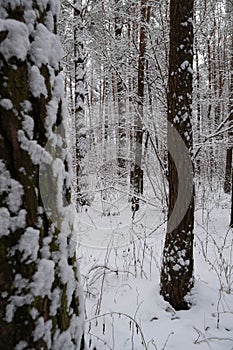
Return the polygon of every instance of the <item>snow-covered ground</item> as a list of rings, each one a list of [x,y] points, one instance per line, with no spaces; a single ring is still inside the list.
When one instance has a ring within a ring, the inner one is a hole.
[[[91,207],[79,213],[76,222],[76,230],[78,234],[78,253],[83,281],[85,296],[86,332],[87,345],[92,349],[96,346],[97,350],[107,349],[116,350],[126,349],[131,350],[141,349],[174,350],[229,350],[233,349],[233,235],[232,230],[228,228],[230,208],[230,196],[218,198],[213,194],[209,199],[196,204],[195,221],[195,285],[189,297],[192,303],[191,310],[175,312],[159,294],[159,281],[162,249],[166,226],[164,213],[158,208],[147,203],[142,204],[140,209],[132,220],[130,206],[125,197],[120,196],[114,205],[116,210],[110,210],[110,215],[103,215],[105,204],[97,196]]]

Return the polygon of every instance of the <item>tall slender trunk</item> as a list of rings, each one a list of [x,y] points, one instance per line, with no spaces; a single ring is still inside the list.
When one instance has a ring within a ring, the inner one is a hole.
[[[232,13],[233,9],[233,5],[232,2],[228,0],[226,4],[227,5],[226,7],[228,15],[229,25],[229,48],[230,64],[229,69],[230,73],[229,82],[229,101],[228,110],[230,114],[229,121],[229,126],[233,126],[233,23],[232,25],[233,17]],[[233,184],[232,177],[232,151],[233,133],[231,130],[228,134],[228,137],[229,147],[227,148],[226,157],[225,180],[224,185],[224,192],[227,193],[233,192],[232,188]],[[231,214],[231,218],[230,223],[231,227],[233,224],[233,214]],[[233,196],[232,198],[232,213],[233,211]]]
[[[227,3],[227,8],[229,16],[230,30],[230,74],[229,95],[229,110],[230,116],[229,120],[230,122],[230,126],[232,126],[233,124],[233,5],[232,1],[228,0]],[[233,179],[232,162],[228,161],[228,169],[226,169],[226,174],[228,171],[228,175],[231,171],[231,189],[232,193],[231,204],[231,211],[230,226],[233,227]],[[227,156],[232,159],[232,147],[231,145],[227,151]],[[229,141],[232,145],[233,139],[233,133],[230,133],[229,137]],[[226,183],[228,179],[226,177]]]
[[[118,119],[118,146],[117,155],[118,171],[120,176],[125,178],[126,170],[126,156],[127,152],[126,145],[126,101],[124,92],[123,79],[123,74],[121,74],[123,68],[120,64],[117,66],[118,72],[116,79],[117,91],[117,97]],[[122,54],[122,50],[120,47],[122,37],[122,33],[123,25],[122,20],[119,15],[120,9],[120,5],[121,5],[119,0],[115,0],[116,7],[115,8],[115,31],[116,53],[116,58],[117,62],[123,62]]]
[[[201,137],[200,138],[201,134],[201,104],[200,81],[200,68],[199,57],[198,44],[197,40],[195,40],[195,47],[196,67],[196,93],[197,113],[197,144],[199,145]],[[200,177],[201,169],[201,160],[199,156],[196,160],[196,172]]]
[[[76,197],[77,207],[90,204],[88,199],[87,188],[88,184],[86,171],[85,166],[85,158],[87,154],[88,145],[87,136],[87,131],[85,119],[85,63],[86,59],[84,47],[84,36],[83,31],[84,29],[82,13],[82,0],[74,0],[74,53],[75,75],[75,108],[74,106],[75,120],[76,142],[75,148],[76,160]]]
[[[176,310],[185,309],[189,307],[186,297],[193,285],[193,238],[194,216],[193,170],[193,166],[191,158],[193,143],[192,136],[191,117],[192,113],[193,51],[193,0],[170,0],[170,45],[169,62],[168,85],[168,152],[169,150],[168,161],[169,199],[167,232],[165,242],[163,254],[163,261],[161,273],[161,294]]]
[[[132,172],[131,170],[131,182],[135,196],[132,197],[132,207],[133,213],[139,209],[139,197],[143,192],[143,181],[142,158],[143,130],[143,120],[144,98],[145,79],[146,69],[146,60],[145,56],[146,50],[146,29],[147,11],[148,9],[147,4],[147,0],[141,0],[141,5],[140,3],[141,11],[140,33],[139,38],[139,48],[138,71],[138,78],[137,101],[137,108],[135,118],[134,132],[135,138],[135,154],[134,167]]]

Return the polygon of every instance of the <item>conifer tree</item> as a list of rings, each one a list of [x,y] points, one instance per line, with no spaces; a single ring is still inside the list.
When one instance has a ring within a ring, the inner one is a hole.
[[[18,1],[10,1],[0,0],[0,7],[0,88],[0,263],[1,267],[0,288],[0,348],[5,350],[20,349],[83,349],[83,317],[82,296],[76,259],[76,249],[73,233],[73,208],[70,202],[70,161],[65,143],[65,119],[66,113],[63,102],[63,85],[60,71],[61,47],[56,33],[59,8],[59,0],[33,1],[24,0]]]

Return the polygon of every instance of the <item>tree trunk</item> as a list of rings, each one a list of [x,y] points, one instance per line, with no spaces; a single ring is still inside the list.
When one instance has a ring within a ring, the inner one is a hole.
[[[232,173],[232,148],[231,146],[227,148],[226,155],[226,162],[225,173],[224,190],[225,193],[231,193],[231,187]],[[232,122],[232,121],[233,120],[229,121]],[[229,136],[231,136],[230,134]]]
[[[232,174],[232,178],[231,182],[232,180],[232,184],[231,199],[231,208],[230,221],[230,225],[229,225],[232,229],[233,227],[233,172]]]
[[[198,45],[197,40],[195,45],[196,63],[196,98],[197,118],[197,142],[198,146],[200,144],[201,136],[201,129],[202,131],[201,124],[201,105],[200,82],[200,75],[199,58]],[[196,160],[196,167],[195,169],[196,175],[201,176],[201,160],[199,155],[198,158]]]
[[[230,51],[229,49],[230,57],[230,65],[229,86],[229,104],[228,109],[230,114],[229,121],[229,126],[233,126],[233,26],[232,22],[233,18],[232,12],[233,10],[233,6],[232,2],[228,0],[226,4],[226,9],[228,14],[229,26],[229,31],[230,35],[229,39],[229,43]],[[232,171],[232,140],[233,134],[231,130],[228,135],[228,141],[230,145],[227,150],[226,157],[225,179],[224,186],[224,192],[227,193],[233,192]],[[231,226],[233,225],[233,213],[231,213],[230,227]],[[231,209],[233,212],[233,203],[232,205],[232,209]]]
[[[74,0],[74,52],[75,74],[75,119],[76,141],[75,149],[76,151],[76,179],[77,207],[90,204],[88,197],[87,190],[88,183],[87,176],[85,166],[85,158],[87,154],[88,143],[87,138],[87,130],[85,120],[85,105],[84,107],[85,99],[85,58],[83,30],[84,30],[82,8],[82,0]]]
[[[131,172],[131,182],[133,190],[135,194],[132,198],[132,207],[133,213],[139,209],[139,197],[143,192],[143,181],[142,158],[143,130],[143,117],[144,97],[145,77],[146,61],[145,57],[146,49],[146,28],[145,28],[147,17],[147,0],[141,0],[141,21],[140,25],[139,46],[138,72],[138,79],[137,102],[137,108],[136,112],[134,129],[135,141],[135,158],[133,168]]]
[[[58,1],[50,1],[47,7],[38,2],[20,2],[16,1],[2,2],[0,6],[2,17],[0,21],[0,79],[3,83],[0,87],[0,226],[0,263],[1,267],[0,286],[0,349],[8,350],[17,349],[83,349],[83,316],[82,297],[76,260],[76,247],[71,218],[74,214],[70,201],[70,161],[66,147],[63,123],[66,110],[63,106],[63,87],[59,64],[62,52],[56,33]],[[25,6],[34,20],[26,21]]]
[[[127,153],[126,142],[126,103],[122,77],[124,75],[119,75],[122,71],[123,67],[120,63],[123,61],[122,54],[122,50],[120,46],[121,42],[122,31],[123,27],[122,20],[119,15],[120,9],[120,5],[122,5],[119,0],[115,0],[116,7],[115,8],[115,32],[116,54],[116,62],[120,62],[117,67],[118,73],[116,77],[117,93],[118,120],[118,146],[117,157],[118,173],[120,177],[125,179],[126,169],[126,157]]]
[[[227,10],[229,15],[230,31],[230,74],[229,95],[229,108],[230,116],[229,120],[230,122],[230,126],[232,126],[233,122],[233,21],[233,5],[232,1],[228,0],[227,3]],[[232,162],[228,161],[228,169],[226,169],[226,176],[231,172],[231,189],[232,193],[231,208],[231,212],[230,227],[233,227],[233,179]],[[230,136],[230,143],[232,143],[232,139],[233,133],[231,132],[229,136]],[[230,153],[232,158],[232,145],[228,151]],[[227,176],[226,178],[226,182],[228,181]]]
[[[163,261],[161,273],[161,293],[166,301],[168,301],[176,310],[185,309],[189,307],[186,297],[193,285],[193,237],[194,215],[193,172],[193,166],[191,158],[193,144],[192,139],[191,114],[192,114],[192,88],[193,74],[192,70],[193,60],[193,0],[170,0],[170,47],[169,64],[168,87],[168,149],[169,153],[168,158],[169,202],[167,231],[163,254]]]

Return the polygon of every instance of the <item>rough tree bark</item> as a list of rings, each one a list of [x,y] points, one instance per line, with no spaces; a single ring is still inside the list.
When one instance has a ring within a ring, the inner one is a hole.
[[[193,60],[193,0],[170,0],[170,47],[169,64],[168,87],[168,152],[168,163],[169,199],[167,232],[165,241],[161,274],[161,294],[176,310],[185,309],[189,307],[186,297],[193,285],[193,237],[194,215],[193,172],[193,165],[191,160],[185,159],[185,151],[191,158],[192,150],[192,129],[191,125],[192,103],[192,86],[193,74],[192,70]],[[183,171],[189,179],[180,178],[179,174]],[[191,199],[186,202],[187,208],[183,208],[188,197]],[[183,200],[177,204],[179,198]],[[177,135],[173,131],[177,130]]]
[[[8,1],[0,0],[0,79],[2,83],[0,87],[0,264],[1,268],[0,279],[0,348],[5,350],[20,349],[83,349],[83,317],[82,296],[76,259],[76,247],[72,227],[72,206],[70,202],[70,161],[65,145],[64,127],[61,127],[61,133],[56,134],[56,130],[64,124],[63,87],[59,64],[62,53],[56,32],[59,4],[57,0],[37,1]],[[41,184],[40,172],[43,168],[43,180]]]

